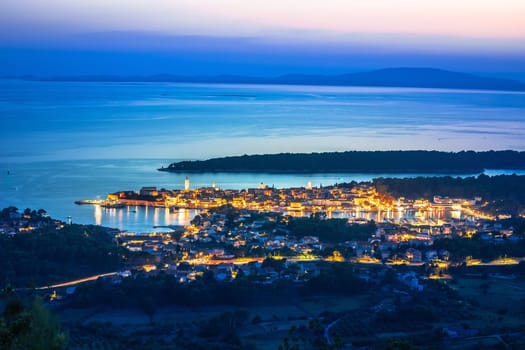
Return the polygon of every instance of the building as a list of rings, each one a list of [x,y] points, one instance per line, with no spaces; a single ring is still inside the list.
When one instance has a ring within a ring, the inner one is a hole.
[[[156,187],[150,186],[145,186],[147,187],[142,187],[139,192],[140,196],[154,196],[152,197],[158,196],[158,192]]]

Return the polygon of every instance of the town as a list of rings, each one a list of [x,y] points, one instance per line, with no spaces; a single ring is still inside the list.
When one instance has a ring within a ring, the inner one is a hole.
[[[186,226],[168,225],[158,228],[163,232],[130,232],[93,225],[81,225],[52,219],[45,210],[6,208],[1,212],[0,233],[4,248],[2,279],[14,283],[10,290],[18,294],[37,293],[56,310],[72,332],[74,344],[85,344],[84,335],[108,343],[114,340],[161,345],[167,341],[185,348],[217,342],[224,348],[233,348],[231,342],[247,344],[258,337],[284,349],[292,343],[298,348],[383,347],[389,342],[363,333],[371,327],[381,334],[398,333],[401,340],[424,345],[430,340],[447,348],[458,348],[466,344],[502,345],[520,344],[523,309],[511,307],[521,302],[525,261],[524,218],[494,208],[493,200],[476,195],[458,197],[442,191],[423,198],[394,196],[376,183],[355,183],[278,189],[262,184],[256,189],[228,190],[214,186],[192,189],[187,178],[183,190],[171,190],[144,187],[138,191],[121,191],[108,194],[104,200],[84,200],[77,203],[94,205],[110,212],[135,211],[141,206],[178,213],[191,211],[196,214]],[[128,322],[120,321],[97,328],[97,317],[116,317],[126,310],[134,310],[132,318],[140,321],[145,315],[151,322],[143,326],[135,325],[133,336],[127,336]],[[238,318],[234,329],[224,329],[223,319]],[[161,341],[153,329],[158,323],[166,327]],[[490,301],[490,306],[481,308],[479,300]],[[46,264],[33,264],[41,257],[45,257]],[[68,312],[79,309],[78,317]],[[191,319],[185,319],[185,312],[191,312]],[[19,246],[31,247],[23,251]],[[213,311],[203,314],[211,306]]]
[[[213,184],[209,187],[190,189],[190,179],[186,177],[183,190],[172,190],[144,187],[137,191],[121,191],[109,194],[105,200],[78,202],[125,210],[120,208],[140,206],[163,207],[169,210],[199,209],[199,213],[187,227],[169,227],[173,232],[154,232],[150,233],[120,232],[117,236],[119,243],[130,251],[147,253],[155,258],[156,265],[147,266],[146,270],[166,269],[175,273],[181,282],[194,279],[205,270],[215,271],[216,278],[231,280],[241,270],[246,275],[253,273],[253,263],[259,266],[266,257],[286,260],[288,264],[300,264],[300,273],[285,277],[299,282],[311,275],[306,274],[309,268],[315,270],[315,261],[345,261],[362,264],[413,265],[432,264],[435,268],[429,271],[428,278],[450,278],[446,272],[449,264],[486,265],[519,264],[521,257],[498,256],[490,258],[477,256],[452,256],[447,249],[434,249],[434,242],[445,239],[479,237],[483,241],[498,244],[519,242],[523,237],[514,233],[513,227],[506,220],[511,216],[501,213],[495,216],[483,210],[484,203],[481,197],[469,198],[452,198],[435,195],[432,200],[424,199],[410,200],[403,198],[394,198],[386,193],[380,193],[372,184],[356,183],[313,187],[310,181],[305,187],[277,189],[261,183],[258,188],[242,190],[224,190]],[[258,276],[268,284],[283,276],[272,271],[265,275],[258,271]],[[324,223],[336,223],[334,227]],[[189,265],[195,268],[180,268]]]

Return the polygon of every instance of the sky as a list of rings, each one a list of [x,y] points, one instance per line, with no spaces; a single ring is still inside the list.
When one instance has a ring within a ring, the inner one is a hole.
[[[144,75],[164,73],[196,75],[235,74],[270,76],[289,73],[335,74],[398,66],[434,67],[525,80],[525,0],[276,0],[98,0],[82,1],[60,0],[0,0],[0,75],[72,75],[95,74]]]

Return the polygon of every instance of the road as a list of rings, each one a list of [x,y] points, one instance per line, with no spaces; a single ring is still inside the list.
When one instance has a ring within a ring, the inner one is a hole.
[[[339,318],[327,325],[324,331],[324,334],[327,344],[332,346],[333,342],[329,333],[330,333],[330,329],[341,319]]]
[[[36,290],[43,290],[59,288],[64,287],[72,286],[80,284],[87,282],[96,280],[99,278],[104,277],[113,276],[118,274],[118,272],[110,272],[108,273],[100,274],[83,278],[75,280],[60,283],[52,285],[37,287]]]

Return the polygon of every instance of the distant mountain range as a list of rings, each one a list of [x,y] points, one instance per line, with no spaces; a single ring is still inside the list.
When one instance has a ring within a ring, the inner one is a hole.
[[[62,81],[115,82],[175,82],[198,83],[247,84],[269,84],[302,85],[345,86],[392,87],[436,88],[449,89],[503,90],[510,91],[525,91],[525,82],[507,79],[483,77],[470,74],[431,68],[388,68],[366,72],[337,75],[325,75],[291,74],[274,77],[257,77],[233,75],[203,76],[187,76],[164,74],[145,76],[125,76],[103,75],[71,76],[43,77],[28,76],[18,77],[5,77],[19,79],[39,81]]]

